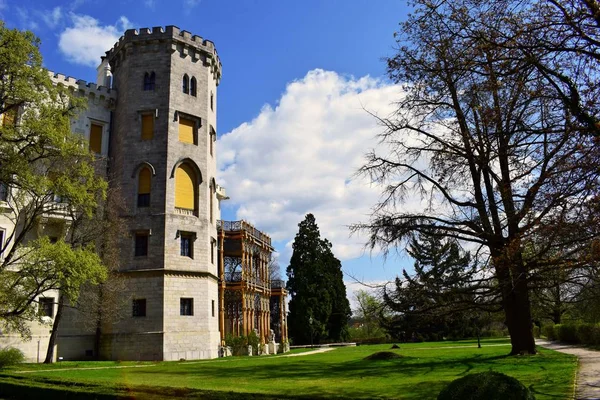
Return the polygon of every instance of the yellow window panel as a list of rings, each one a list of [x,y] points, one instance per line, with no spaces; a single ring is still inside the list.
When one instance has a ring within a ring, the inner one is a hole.
[[[179,117],[179,141],[187,143],[195,144],[194,137],[194,133],[195,121]]]
[[[89,150],[97,154],[101,154],[102,142],[102,131],[103,129],[101,125],[93,124],[91,126],[89,144]]]
[[[195,206],[196,188],[193,170],[188,165],[183,164],[177,168],[175,178],[175,207],[185,209],[194,210]]]
[[[138,194],[150,194],[151,192],[151,173],[149,169],[150,168],[144,168],[140,171],[139,175]]]
[[[16,124],[16,109],[13,108],[6,111],[5,112],[2,116],[2,126],[15,126]]]
[[[144,114],[146,115],[142,115],[142,134],[141,139],[144,140],[149,140],[153,138],[154,126],[154,116],[150,114]]]

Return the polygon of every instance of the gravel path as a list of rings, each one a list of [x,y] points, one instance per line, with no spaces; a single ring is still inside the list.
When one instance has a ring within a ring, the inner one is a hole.
[[[577,356],[579,360],[579,367],[576,380],[576,388],[575,399],[578,400],[600,399],[600,352],[575,346],[542,340],[537,339],[536,344],[546,348]]]

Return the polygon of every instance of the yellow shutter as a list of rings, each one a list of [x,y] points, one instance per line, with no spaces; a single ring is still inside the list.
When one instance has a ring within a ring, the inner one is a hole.
[[[144,140],[148,140],[153,138],[154,126],[154,116],[151,114],[144,114],[146,115],[142,115],[142,132],[141,139]]]
[[[149,169],[150,168],[144,168],[139,172],[138,194],[147,194],[151,193],[151,173]]]
[[[175,207],[180,208],[194,210],[195,208],[195,183],[194,174],[191,168],[187,164],[183,164],[177,168],[175,178]]]
[[[89,142],[89,149],[93,152],[99,154],[101,153],[102,143],[102,125],[92,124],[91,126]]]
[[[4,114],[2,116],[2,126],[15,126],[16,124],[16,109],[12,108],[13,109],[6,110]]]
[[[179,141],[186,143],[194,144],[194,130],[195,122],[191,120],[186,119],[179,117]]]

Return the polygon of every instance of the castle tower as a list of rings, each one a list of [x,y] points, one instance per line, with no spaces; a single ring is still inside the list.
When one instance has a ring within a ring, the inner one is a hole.
[[[218,304],[217,244],[218,196],[216,182],[216,91],[221,75],[221,64],[213,43],[173,26],[162,28],[128,30],[106,55],[118,97],[113,117],[109,151],[111,184],[119,188],[126,211],[124,215],[130,237],[122,243],[120,269],[127,281],[130,299],[128,315],[110,327],[101,351],[104,357],[115,359],[179,360],[217,357],[220,342]]]

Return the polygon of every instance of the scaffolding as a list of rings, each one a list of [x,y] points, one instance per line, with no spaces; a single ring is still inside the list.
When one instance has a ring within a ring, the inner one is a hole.
[[[244,221],[219,221],[217,223],[218,234],[219,298],[219,320],[222,344],[228,334],[235,336],[248,335],[252,332],[256,333],[263,344],[274,340],[280,343],[287,342],[286,296],[285,283],[281,280],[271,280],[269,264],[273,250],[270,237]],[[276,337],[272,338],[271,329]]]

